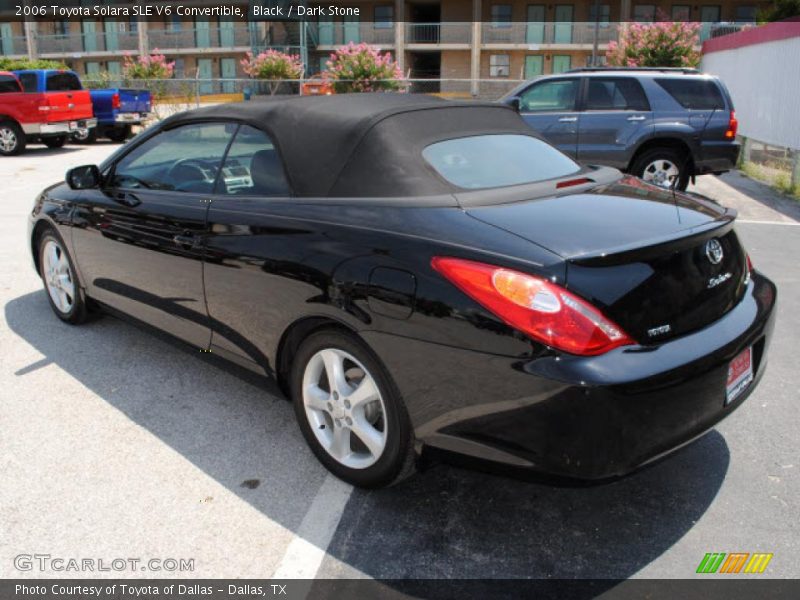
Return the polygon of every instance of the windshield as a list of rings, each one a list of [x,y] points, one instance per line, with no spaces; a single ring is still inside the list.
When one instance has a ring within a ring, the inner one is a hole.
[[[452,139],[428,145],[422,152],[424,158],[441,176],[454,185],[468,189],[479,189],[509,186],[532,183],[565,176],[578,172],[581,167],[571,159],[543,141],[531,136],[516,134],[493,134]]]

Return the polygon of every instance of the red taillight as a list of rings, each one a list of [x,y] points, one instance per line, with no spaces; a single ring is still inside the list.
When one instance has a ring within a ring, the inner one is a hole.
[[[608,319],[597,309],[582,299],[563,288],[545,279],[508,269],[467,260],[444,257],[433,257],[431,266],[465,293],[509,325],[542,343],[573,354],[584,355],[598,355],[617,347],[636,343],[621,328]]]
[[[120,107],[120,97],[118,93],[116,93],[112,95],[112,109],[119,109]]]
[[[730,111],[728,128],[725,134],[725,139],[734,139],[736,136],[738,128],[738,122],[735,115],[735,111]]]

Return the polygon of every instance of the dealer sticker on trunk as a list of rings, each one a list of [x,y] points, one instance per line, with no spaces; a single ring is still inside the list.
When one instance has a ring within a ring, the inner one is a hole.
[[[727,382],[726,387],[726,396],[725,405],[729,404],[744,391],[753,380],[752,353],[752,347],[749,347],[734,358],[729,365]]]

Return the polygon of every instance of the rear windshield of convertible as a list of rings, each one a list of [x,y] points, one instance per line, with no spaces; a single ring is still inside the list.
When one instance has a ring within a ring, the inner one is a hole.
[[[448,182],[465,189],[482,189],[527,184],[574,174],[580,170],[580,166],[568,157],[546,143],[534,137],[516,134],[493,134],[466,137],[437,142],[426,147],[422,153],[426,161]]]

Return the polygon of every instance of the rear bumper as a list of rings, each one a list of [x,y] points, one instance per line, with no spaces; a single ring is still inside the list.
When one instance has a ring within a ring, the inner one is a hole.
[[[735,141],[723,141],[719,142],[705,142],[702,146],[702,157],[695,164],[695,170],[697,174],[712,173],[719,173],[735,169],[737,164],[740,151],[740,143]]]
[[[89,129],[97,126],[97,118],[91,118],[89,119],[81,119],[69,121],[46,123],[34,123],[22,125],[24,132],[28,135],[35,135],[46,136],[66,134],[81,129]]]
[[[767,350],[774,325],[775,285],[755,272],[744,299],[720,320],[702,330],[658,346],[621,348],[596,358],[549,354],[535,359],[513,359],[442,347],[435,351],[430,343],[412,342],[405,357],[387,361],[408,407],[418,440],[428,447],[569,479],[600,480],[623,475],[697,438],[740,406],[757,385],[765,370]],[[725,406],[725,387],[729,362],[751,344],[754,349],[754,382],[730,404]],[[381,354],[380,339],[368,339]],[[454,375],[442,382],[441,373],[448,370]],[[434,360],[440,368],[429,368]]]

